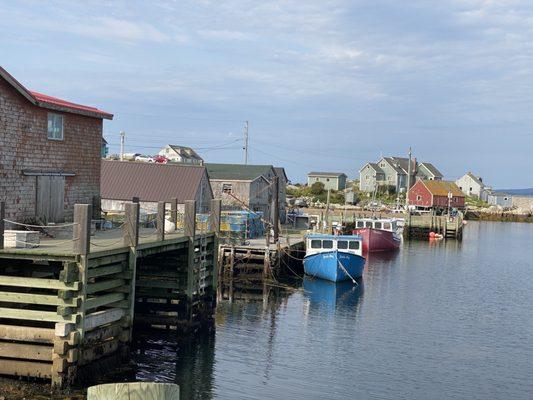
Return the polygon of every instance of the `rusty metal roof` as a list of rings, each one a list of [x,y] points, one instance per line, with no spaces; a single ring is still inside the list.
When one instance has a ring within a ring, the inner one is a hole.
[[[160,164],[143,162],[123,161],[102,160],[101,167],[101,198],[115,200],[130,200],[134,197],[139,197],[140,201],[152,202],[163,201],[169,201],[174,198],[178,198],[178,203],[183,203],[187,200],[195,200],[203,177],[206,176],[206,168],[202,166],[197,166],[178,164]]]

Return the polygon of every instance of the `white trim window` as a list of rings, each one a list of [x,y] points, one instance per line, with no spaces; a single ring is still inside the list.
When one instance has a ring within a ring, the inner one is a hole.
[[[48,113],[47,136],[49,140],[64,140],[64,119],[63,115],[51,113]]]

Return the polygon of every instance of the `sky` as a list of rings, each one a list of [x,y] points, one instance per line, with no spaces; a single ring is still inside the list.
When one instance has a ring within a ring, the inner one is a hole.
[[[192,146],[208,162],[243,163],[243,125],[249,120],[249,163],[284,166],[291,181],[302,183],[310,170],[345,172],[351,178],[358,178],[358,171],[367,161],[376,162],[380,156],[406,156],[410,145],[417,160],[433,163],[449,179],[455,179],[470,170],[495,188],[533,187],[531,160],[533,142],[533,3],[509,0],[440,0],[436,1],[358,0],[275,0],[269,1],[195,0],[135,2],[125,1],[0,1],[0,65],[30,89],[83,104],[96,106],[116,115],[113,121],[104,121],[104,133],[112,152],[119,152],[119,131],[126,131],[126,151],[153,154],[167,143]]]

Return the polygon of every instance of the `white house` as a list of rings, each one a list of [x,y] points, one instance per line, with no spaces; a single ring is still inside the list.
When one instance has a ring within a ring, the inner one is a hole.
[[[164,148],[160,150],[158,154],[165,157],[171,161],[179,163],[195,165],[203,165],[204,161],[191,147],[173,145],[167,144]]]
[[[468,196],[475,196],[483,200],[483,197],[485,197],[485,186],[483,182],[481,177],[477,177],[470,172],[469,172],[464,175],[455,182],[462,192]]]

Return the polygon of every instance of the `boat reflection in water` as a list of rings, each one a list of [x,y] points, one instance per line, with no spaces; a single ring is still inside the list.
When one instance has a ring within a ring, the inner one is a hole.
[[[331,311],[340,310],[355,310],[358,305],[360,297],[363,292],[363,282],[362,278],[358,279],[356,285],[350,281],[334,282],[305,276],[303,280],[303,287],[305,296],[309,299],[310,304],[310,308],[315,308],[326,309]]]

